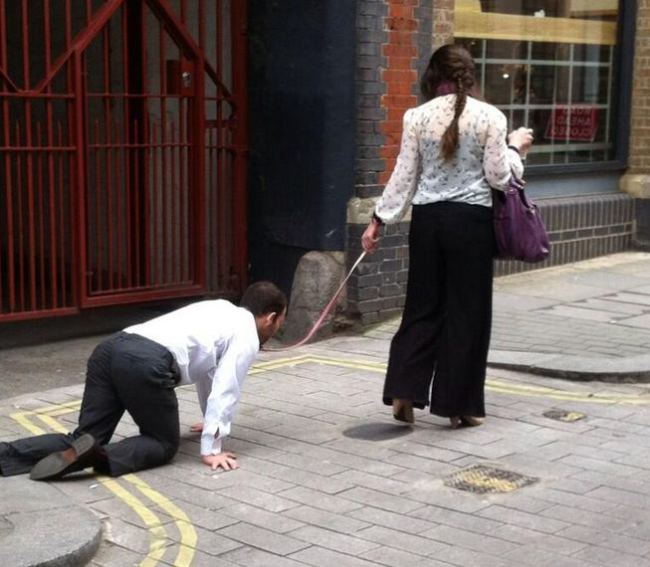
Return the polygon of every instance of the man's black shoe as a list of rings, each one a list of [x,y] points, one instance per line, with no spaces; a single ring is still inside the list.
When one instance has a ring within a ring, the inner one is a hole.
[[[94,466],[97,460],[98,446],[93,436],[89,434],[84,434],[74,441],[69,449],[51,454],[39,461],[32,469],[29,476],[33,480],[50,480],[60,478],[67,474],[82,470],[90,466]]]

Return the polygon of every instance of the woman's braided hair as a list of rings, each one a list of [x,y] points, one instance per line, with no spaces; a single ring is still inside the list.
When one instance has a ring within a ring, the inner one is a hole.
[[[446,130],[441,140],[441,156],[446,161],[451,160],[455,155],[459,140],[459,129],[458,125],[459,119],[465,107],[468,94],[479,96],[475,84],[475,68],[473,60],[469,52],[463,47],[459,45],[444,45],[435,51],[421,80],[421,91],[426,100],[430,100],[436,96],[438,87],[444,82],[449,83],[454,87],[456,93],[455,110],[453,120]]]

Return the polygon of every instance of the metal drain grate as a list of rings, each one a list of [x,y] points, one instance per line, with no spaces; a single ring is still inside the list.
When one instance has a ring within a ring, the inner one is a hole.
[[[479,494],[494,493],[507,493],[536,482],[540,479],[523,475],[506,470],[487,465],[475,465],[466,469],[457,472],[449,476],[444,482],[445,485],[456,489]]]
[[[570,411],[558,409],[555,409],[544,412],[543,415],[548,418],[564,422],[573,422],[578,421],[585,418],[586,414],[580,412],[574,411]]]

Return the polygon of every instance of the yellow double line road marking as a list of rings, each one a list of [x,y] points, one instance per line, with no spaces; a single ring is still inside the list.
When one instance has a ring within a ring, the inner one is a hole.
[[[486,389],[497,393],[530,397],[541,397],[564,401],[572,401],[586,403],[601,404],[650,405],[650,397],[643,397],[636,395],[602,395],[585,392],[570,391],[547,387],[521,384],[492,379],[487,379],[486,384]],[[301,364],[313,363],[369,371],[379,373],[385,373],[387,364],[379,362],[333,358],[316,355],[303,355],[294,357],[277,359],[256,364],[250,374],[257,374],[290,366],[295,366]]]
[[[149,531],[150,535],[149,553],[140,564],[141,567],[151,567],[155,566],[165,553],[165,548],[167,544],[167,533],[159,518],[148,508],[144,502],[121,486],[118,482],[112,479],[104,477],[99,477],[99,481],[110,491],[119,498],[139,516]]]
[[[313,355],[303,355],[294,357],[283,358],[255,364],[249,374],[257,374],[285,367],[295,366],[300,364],[315,363],[333,366],[364,370],[368,370],[376,372],[385,372],[386,364],[368,361],[349,360]]]
[[[637,395],[613,394],[607,395],[591,394],[593,393],[562,390],[553,388],[510,383],[492,379],[487,381],[487,388],[492,391],[501,393],[533,397],[544,397],[562,400],[598,404],[646,405],[650,404],[650,397],[644,397]]]
[[[150,538],[148,555],[140,562],[140,567],[154,567],[163,557],[170,540],[160,519],[145,502],[122,486],[117,480],[99,475],[97,480],[107,489],[134,511],[148,529]],[[198,538],[195,530],[187,515],[176,505],[137,476],[130,473],[120,478],[129,483],[149,500],[158,506],[173,518],[180,535],[179,549],[173,565],[177,567],[189,567],[194,557]],[[67,429],[53,417],[71,413],[79,409],[81,401],[77,400],[66,404],[50,405],[33,410],[18,412],[11,415],[13,419],[28,431],[36,435],[48,432],[34,422],[35,417],[50,430],[67,434]]]
[[[193,558],[198,539],[195,529],[189,518],[182,509],[181,509],[138,477],[132,474],[121,477],[125,480],[133,485],[145,496],[166,512],[169,516],[173,518],[181,537],[180,547],[174,565],[177,566],[189,566]]]

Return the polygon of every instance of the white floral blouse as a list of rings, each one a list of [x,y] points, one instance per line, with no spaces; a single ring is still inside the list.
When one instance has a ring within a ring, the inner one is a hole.
[[[467,102],[459,120],[459,144],[456,154],[452,160],[445,162],[440,155],[440,141],[454,114],[455,93],[437,97],[415,108],[407,110],[404,116],[401,149],[391,177],[376,205],[375,214],[386,223],[398,222],[405,214],[410,204],[419,205],[444,201],[461,202],[488,207],[492,206],[491,187],[502,191],[507,187],[512,171],[520,178],[523,174],[523,166],[519,153],[507,147],[507,123],[505,115],[495,107],[471,97],[467,97]]]

